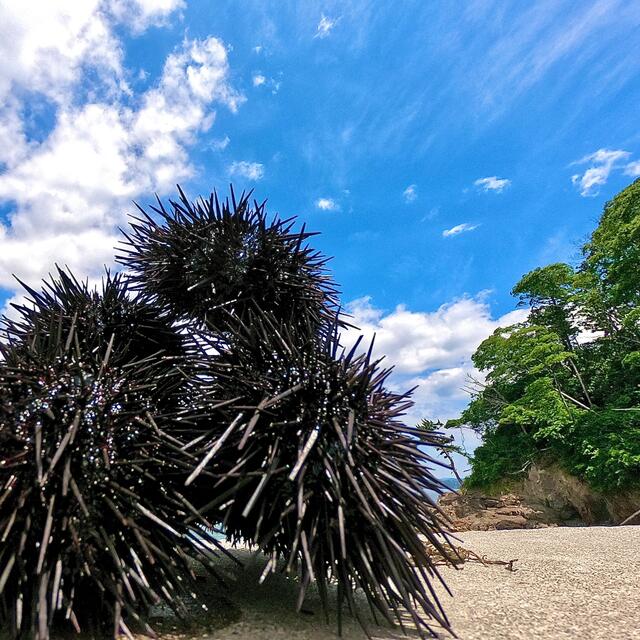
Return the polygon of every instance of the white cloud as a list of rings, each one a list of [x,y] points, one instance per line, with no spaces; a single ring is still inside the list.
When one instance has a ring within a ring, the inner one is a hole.
[[[230,142],[230,137],[226,135],[222,138],[212,140],[209,145],[211,149],[218,151],[226,149]]]
[[[108,14],[100,0],[62,0],[54,2],[47,0],[36,0],[26,3],[21,0],[7,0],[0,3],[0,104],[11,93],[20,88],[39,93],[57,102],[69,102],[72,97],[69,90],[80,78],[83,70],[91,68],[98,75],[99,79],[117,87],[123,81],[122,50],[119,42],[113,33]]]
[[[414,184],[410,184],[403,192],[403,197],[406,203],[410,203],[415,201],[418,197],[417,190],[417,186]]]
[[[526,317],[526,311],[517,310],[496,320],[492,320],[489,306],[481,295],[474,298],[466,297],[444,305],[432,312],[417,312],[408,310],[404,305],[398,305],[389,315],[373,306],[369,296],[355,300],[346,307],[353,318],[352,322],[361,330],[347,332],[347,342],[360,332],[367,340],[375,336],[375,354],[388,356],[389,364],[394,364],[399,373],[417,374],[429,370],[445,368],[449,369],[468,365],[470,356],[480,343],[497,327],[515,323]]]
[[[68,103],[75,97],[71,88],[79,82],[86,70],[90,69],[98,76],[93,83],[103,91],[126,91],[122,44],[115,33],[114,26],[121,24],[137,32],[144,31],[148,26],[162,23],[173,13],[184,6],[184,0],[57,0],[53,3],[49,0],[4,0],[0,5],[0,104],[18,87],[44,95],[55,102]]]
[[[13,305],[23,305],[28,303],[28,300],[25,294],[21,293],[18,293],[7,299],[6,300],[2,309],[0,309],[0,317],[6,317],[12,319],[19,319],[21,314],[17,311]]]
[[[416,423],[423,418],[444,421],[458,417],[461,411],[468,403],[470,399],[469,389],[471,381],[469,376],[478,373],[469,365],[440,369],[425,375],[408,378],[404,383],[407,389],[417,387],[412,397],[416,405],[411,410],[412,417],[411,422]]]
[[[451,237],[465,232],[469,232],[474,230],[480,226],[469,223],[463,223],[455,226],[449,229],[443,230],[442,235],[444,237]]]
[[[255,54],[260,54],[263,50],[263,46],[261,45],[257,45],[253,47],[252,50]]]
[[[389,381],[390,388],[397,392],[403,392],[417,386],[412,396],[415,405],[408,410],[404,419],[407,424],[417,424],[422,418],[445,421],[458,416],[470,400],[469,389],[474,380],[483,381],[483,375],[473,365],[471,357],[481,342],[492,334],[495,329],[524,321],[528,312],[521,309],[493,318],[484,293],[472,298],[466,297],[450,302],[431,312],[415,312],[400,304],[390,314],[374,307],[369,297],[358,299],[347,305],[347,311],[353,316],[349,321],[360,328],[344,331],[340,340],[348,348],[362,335],[361,351],[367,350],[371,339],[375,336],[373,354],[375,358],[385,356],[381,366],[388,367],[395,366]],[[479,442],[467,433],[470,439],[466,444],[471,451]],[[464,433],[456,433],[457,440],[464,437]]]
[[[319,22],[317,26],[317,30],[314,38],[326,38],[339,22],[340,18],[333,19],[326,16],[323,13]]]
[[[144,30],[149,26],[160,26],[166,23],[168,17],[176,11],[185,7],[185,0],[109,0],[105,3],[113,15],[120,21],[128,24],[134,31],[139,32]]]
[[[27,149],[27,140],[23,128],[23,124],[20,112],[20,104],[15,98],[7,97],[3,105],[0,98],[0,173],[2,170],[2,164],[12,165],[19,161]]]
[[[277,74],[277,79],[273,77],[268,77],[260,73],[255,73],[252,77],[252,83],[254,87],[263,87],[267,89],[270,89],[272,94],[277,94],[280,88],[282,83],[281,79],[283,75],[282,72]]]
[[[491,335],[496,328],[508,326],[525,320],[528,312],[522,309],[512,311],[494,319],[484,292],[474,297],[465,297],[443,305],[434,311],[426,312],[411,311],[401,304],[388,314],[373,305],[370,297],[359,298],[347,305],[347,312],[351,314],[350,322],[360,328],[343,331],[341,343],[349,349],[362,334],[361,353],[368,349],[371,339],[375,336],[373,358],[385,357],[380,366],[387,367],[395,366],[389,380],[389,387],[396,392],[403,392],[417,386],[412,396],[415,405],[408,409],[403,419],[408,424],[417,424],[422,418],[445,421],[459,416],[470,400],[469,389],[473,380],[483,381],[483,375],[472,365],[471,356],[483,340]],[[458,442],[465,440],[464,444],[470,452],[479,444],[477,438],[466,429],[454,433]],[[464,461],[457,459],[459,465]]]
[[[264,175],[264,168],[263,164],[257,162],[239,161],[233,161],[228,169],[229,175],[245,178],[254,181],[260,180]]]
[[[636,177],[640,176],[640,161],[635,161],[627,164],[624,170],[624,174],[635,178]]]
[[[584,157],[578,161],[574,162],[573,165],[588,164],[592,165],[582,174],[574,174],[571,179],[573,184],[580,189],[580,193],[583,197],[594,196],[598,195],[600,187],[605,185],[612,171],[620,166],[620,164],[628,160],[631,154],[623,150],[600,149],[595,152]]]
[[[494,191],[500,194],[503,190],[511,185],[511,180],[504,178],[499,178],[495,176],[486,177],[475,180],[474,185],[485,192]]]
[[[0,8],[0,126],[0,201],[10,206],[6,224],[0,223],[0,287],[15,289],[12,273],[33,285],[53,268],[54,262],[71,267],[82,277],[99,275],[103,264],[113,262],[113,248],[120,238],[117,227],[127,222],[124,212],[132,198],[151,193],[173,191],[175,183],[194,174],[187,152],[200,133],[209,130],[215,117],[214,105],[223,105],[235,112],[244,98],[230,86],[227,50],[219,39],[187,40],[167,57],[160,78],[148,91],[135,95],[123,80],[130,72],[122,67],[122,45],[113,28],[119,19],[135,30],[157,23],[183,4],[175,0],[132,0],[128,2],[63,2],[23,3],[5,2]],[[24,134],[22,88],[53,103],[54,124],[42,140],[28,140]],[[77,98],[82,95],[90,96],[83,102]]]
[[[330,198],[323,198],[316,199],[315,205],[317,208],[326,211],[335,211],[339,209],[339,205],[335,201],[334,199]]]

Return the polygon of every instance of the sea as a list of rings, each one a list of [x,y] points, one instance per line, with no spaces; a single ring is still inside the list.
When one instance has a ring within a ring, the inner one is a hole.
[[[438,478],[442,483],[452,491],[456,491],[461,487],[460,482],[457,478],[453,477],[446,477],[444,478]],[[434,501],[437,500],[440,494],[434,491],[427,491],[427,493]]]
[[[447,477],[445,478],[439,478],[439,480],[453,491],[457,491],[461,486],[460,482],[457,478],[453,477]]]

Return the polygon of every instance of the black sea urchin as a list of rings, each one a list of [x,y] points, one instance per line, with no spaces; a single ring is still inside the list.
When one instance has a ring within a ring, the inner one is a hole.
[[[191,463],[166,431],[172,425],[172,394],[181,388],[182,370],[158,354],[158,345],[143,346],[144,328],[155,322],[154,336],[159,340],[163,324],[139,303],[120,298],[121,280],[108,278],[101,297],[67,276],[49,286],[49,294],[35,295],[36,311],[23,310],[21,321],[5,320],[5,334],[0,365],[0,621],[11,628],[14,636],[48,638],[51,624],[64,620],[76,627],[113,621],[113,634],[129,633],[131,624],[149,630],[143,618],[149,606],[160,602],[180,611],[179,595],[189,587],[192,568],[185,553],[194,552],[204,560],[209,553],[203,533],[196,537],[183,521],[195,511],[170,480],[172,474],[184,478],[184,467]],[[170,324],[163,328],[169,336]]]
[[[212,434],[200,452],[201,462],[187,481],[200,505],[208,494],[209,502],[201,509],[222,522],[230,538],[247,540],[259,546],[269,557],[264,576],[276,569],[277,560],[283,559],[289,569],[298,568],[301,574],[300,608],[308,585],[315,579],[326,610],[328,582],[337,580],[339,612],[344,601],[363,624],[353,593],[362,591],[372,608],[390,622],[400,622],[407,613],[421,633],[429,632],[429,617],[448,628],[447,619],[429,585],[437,573],[424,546],[428,542],[442,549],[444,530],[428,491],[444,489],[431,470],[436,461],[426,453],[440,442],[431,434],[403,425],[399,418],[411,404],[407,396],[389,392],[384,386],[389,370],[380,370],[367,354],[341,353],[334,330],[318,341],[299,342],[291,339],[285,327],[273,325],[265,315],[238,331],[231,349],[219,345],[218,354],[209,360],[215,373],[210,377],[217,399],[239,397],[238,401],[223,408],[227,415],[225,427]],[[202,469],[211,473],[205,480],[198,475]],[[220,424],[218,415],[212,424]]]
[[[258,309],[288,324],[290,329],[312,334],[321,324],[334,315],[336,289],[325,269],[326,259],[306,245],[306,240],[314,234],[305,231],[293,232],[293,220],[267,219],[265,204],[251,203],[249,194],[243,194],[236,200],[234,193],[221,203],[216,195],[191,203],[180,189],[180,201],[170,201],[171,211],[167,211],[159,200],[157,207],[150,207],[161,219],[156,220],[140,209],[143,217],[135,218],[117,259],[131,272],[135,286],[150,296],[177,317],[194,319],[218,331],[225,331],[235,319],[245,320],[247,313]]]
[[[24,285],[29,297],[29,302],[13,305],[19,314],[2,331],[5,342],[11,344],[13,351],[29,349],[34,335],[46,341],[39,346],[40,351],[47,345],[56,352],[63,334],[72,335],[80,350],[87,352],[96,349],[104,351],[111,341],[109,360],[112,366],[120,366],[135,360],[140,361],[153,357],[156,368],[166,366],[168,372],[176,367],[177,362],[183,367],[187,361],[183,337],[175,330],[170,319],[164,316],[159,308],[143,298],[131,296],[126,278],[121,274],[105,274],[100,290],[90,287],[87,282],[77,280],[70,272],[58,269],[55,277],[43,282],[43,288],[38,291]],[[157,382],[162,384],[176,380],[175,376],[157,376]],[[49,336],[56,336],[56,340],[50,340]]]

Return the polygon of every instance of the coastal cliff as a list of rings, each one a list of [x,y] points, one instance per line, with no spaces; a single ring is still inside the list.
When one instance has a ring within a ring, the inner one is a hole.
[[[439,506],[451,521],[455,530],[460,531],[472,530],[535,529],[553,526],[578,526],[602,524],[619,524],[640,509],[640,490],[624,491],[614,494],[604,494],[594,491],[584,482],[555,465],[544,467],[533,465],[524,479],[511,483],[506,491],[493,493],[464,489],[459,493],[445,493],[439,500]],[[628,523],[640,523],[640,516]]]

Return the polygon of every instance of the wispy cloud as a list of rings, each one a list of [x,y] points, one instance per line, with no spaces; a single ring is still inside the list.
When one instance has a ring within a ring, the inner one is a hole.
[[[263,164],[257,162],[239,161],[234,161],[228,168],[229,175],[245,178],[249,180],[256,181],[264,177],[264,168]]]
[[[209,144],[210,148],[217,151],[226,149],[230,142],[230,139],[228,135],[226,135],[222,138],[212,140]]]
[[[432,220],[438,216],[440,212],[440,207],[436,206],[437,207],[433,207],[423,215],[420,221],[423,222],[431,221]]]
[[[334,19],[328,17],[322,14],[319,22],[317,26],[317,30],[314,38],[326,38],[335,27],[340,19],[339,17]]]
[[[640,161],[633,161],[626,165],[624,170],[624,174],[632,177],[636,177],[640,176]]]
[[[525,9],[513,15],[508,34],[501,31],[501,20],[496,20],[496,14],[482,3],[476,3],[471,11],[477,10],[477,27],[490,20],[486,28],[501,36],[494,39],[489,49],[475,59],[463,61],[475,70],[470,73],[470,68],[459,67],[451,73],[453,82],[458,82],[463,75],[471,78],[483,107],[490,109],[489,120],[503,113],[514,100],[543,80],[551,72],[563,65],[574,74],[579,68],[584,77],[590,76],[594,69],[599,69],[602,83],[596,90],[589,91],[591,99],[595,99],[608,83],[617,84],[623,76],[630,77],[634,65],[617,65],[617,59],[608,56],[616,51],[616,45],[619,38],[631,37],[640,20],[636,4],[617,0],[603,0],[576,4],[575,11],[567,12],[567,3],[561,2],[528,3]],[[473,51],[473,46],[464,38],[462,46]],[[508,15],[506,11],[500,18],[505,19]]]
[[[281,79],[283,74],[281,72],[276,75],[278,79],[272,77],[268,77],[261,73],[253,73],[252,79],[252,83],[254,87],[263,87],[271,90],[272,93],[275,94],[279,91],[281,84]]]
[[[442,235],[444,237],[450,237],[458,235],[466,232],[470,232],[478,228],[481,225],[468,223],[463,223],[453,227],[449,229],[443,230]]]
[[[335,200],[331,198],[327,198],[323,197],[316,200],[315,204],[316,208],[326,211],[335,211],[339,209],[339,205]]]
[[[140,33],[146,29],[149,25],[156,26],[162,26],[167,23],[167,17],[177,10],[184,9],[186,4],[185,0],[134,0],[132,3],[125,0],[110,0],[110,2],[105,3],[113,14],[120,20],[129,22],[134,32]]]
[[[505,189],[511,185],[511,180],[504,178],[500,178],[495,176],[486,177],[475,180],[474,185],[484,192],[495,191],[493,192],[501,193]]]
[[[573,184],[580,190],[580,195],[584,197],[594,196],[598,195],[600,187],[605,185],[612,171],[623,166],[630,157],[630,152],[622,150],[600,149],[571,164],[576,165],[581,165],[590,164],[589,168],[581,174],[574,174],[571,179]],[[626,175],[633,175],[634,163],[627,163],[625,169]],[[632,173],[627,173],[628,168]]]
[[[418,198],[417,188],[416,184],[410,184],[403,192],[403,197],[405,202],[408,203],[414,202]]]

